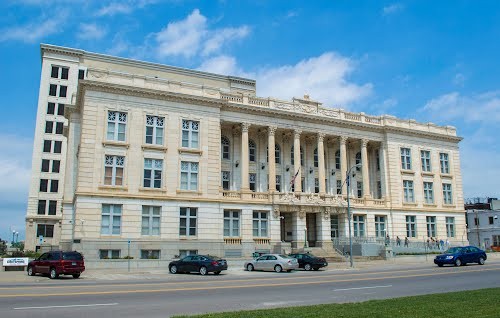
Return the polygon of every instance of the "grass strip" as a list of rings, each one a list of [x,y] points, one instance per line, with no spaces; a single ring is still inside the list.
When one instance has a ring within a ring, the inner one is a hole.
[[[381,300],[372,300],[364,302],[337,304],[330,304],[257,310],[206,314],[193,316],[175,316],[178,318],[185,317],[208,318],[258,318],[262,317],[283,318],[297,317],[312,318],[330,317],[337,318],[361,318],[365,317],[376,318],[389,318],[393,317],[418,318],[438,317],[442,318],[453,317],[469,317],[496,318],[500,317],[500,288],[476,290],[406,297]]]

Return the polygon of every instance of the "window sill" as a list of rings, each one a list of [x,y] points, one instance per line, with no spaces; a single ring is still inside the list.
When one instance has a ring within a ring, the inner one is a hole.
[[[192,194],[201,195],[202,193],[201,191],[193,190],[187,190],[177,189],[176,192],[178,194]]]
[[[104,185],[99,185],[98,188],[99,190],[103,190],[120,191],[128,191],[128,187],[122,186]]]
[[[424,203],[423,205],[426,207],[437,207],[437,204],[433,203]]]
[[[443,207],[451,207],[455,208],[457,206],[454,204],[443,204]]]
[[[167,152],[167,147],[162,145],[148,144],[144,144],[141,146],[142,150],[155,150],[160,151]]]
[[[442,173],[440,174],[441,178],[449,178],[449,179],[453,178],[453,175],[449,174],[444,174]]]
[[[419,205],[415,202],[403,202],[403,206],[416,206]]]
[[[179,154],[185,153],[190,154],[196,154],[201,156],[203,153],[203,151],[198,149],[186,148],[179,148],[178,150]]]
[[[424,176],[434,177],[436,175],[432,172],[426,172],[425,171],[421,172],[421,175]]]
[[[403,170],[402,168],[401,173],[403,175],[415,175],[415,171],[411,170]]]
[[[143,192],[158,193],[166,193],[167,191],[166,189],[162,188],[150,188],[140,187],[139,190],[139,192]]]
[[[102,144],[105,147],[109,146],[124,147],[128,149],[130,146],[130,144],[126,142],[114,141],[103,141]]]
[[[179,240],[198,240],[198,237],[196,236],[184,236],[180,235],[179,238]]]

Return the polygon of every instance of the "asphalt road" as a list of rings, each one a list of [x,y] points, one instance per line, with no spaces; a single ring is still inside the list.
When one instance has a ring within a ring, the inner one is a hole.
[[[494,287],[500,287],[500,261],[494,260],[483,266],[473,265],[440,268],[427,265],[405,265],[389,268],[380,267],[371,269],[355,270],[331,270],[316,272],[297,271],[292,273],[256,272],[247,272],[236,274],[229,272],[218,276],[182,275],[160,275],[157,280],[127,280],[105,281],[84,279],[76,280],[71,278],[41,281],[33,283],[0,284],[0,316],[9,318],[22,317],[156,317],[167,317],[171,315],[294,306],[327,303],[355,302],[359,301]]]

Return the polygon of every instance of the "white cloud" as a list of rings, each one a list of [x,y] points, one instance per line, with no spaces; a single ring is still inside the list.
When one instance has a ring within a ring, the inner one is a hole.
[[[0,42],[9,41],[18,41],[28,43],[32,43],[39,42],[43,38],[50,35],[62,32],[62,25],[64,25],[67,16],[67,12],[62,12],[57,15],[57,19],[52,17],[42,21],[33,22],[22,26],[16,26],[0,30]]]
[[[206,41],[204,44],[203,54],[207,55],[211,53],[216,52],[222,47],[224,43],[235,40],[244,38],[251,32],[248,26],[243,26],[238,28],[227,28],[214,31],[210,37]]]
[[[453,84],[457,86],[463,87],[463,86],[465,82],[466,78],[463,74],[459,73],[458,73],[454,76],[453,80]]]
[[[401,4],[393,4],[391,5],[383,7],[382,14],[386,16],[389,15],[394,14],[403,10],[404,8],[405,7]]]
[[[97,40],[101,39],[107,34],[107,30],[103,27],[93,23],[85,24],[87,23],[81,23],[79,26],[79,30],[77,36],[79,38],[83,40]]]
[[[230,56],[219,56],[204,61],[198,69],[202,71],[210,72],[220,74],[228,75],[243,76],[242,71],[238,69],[236,59]]]
[[[98,10],[96,14],[98,16],[112,16],[120,14],[128,14],[132,12],[137,9],[139,9],[151,4],[158,2],[158,0],[127,0],[129,1],[121,0],[123,1],[112,2]]]

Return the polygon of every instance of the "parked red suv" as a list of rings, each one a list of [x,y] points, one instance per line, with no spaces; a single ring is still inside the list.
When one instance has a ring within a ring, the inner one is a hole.
[[[74,251],[52,251],[43,254],[39,257],[28,264],[27,272],[29,276],[33,276],[38,273],[44,274],[48,274],[51,279],[58,278],[59,275],[71,275],[75,278],[79,278],[81,273],[85,270],[83,255],[78,252]]]

